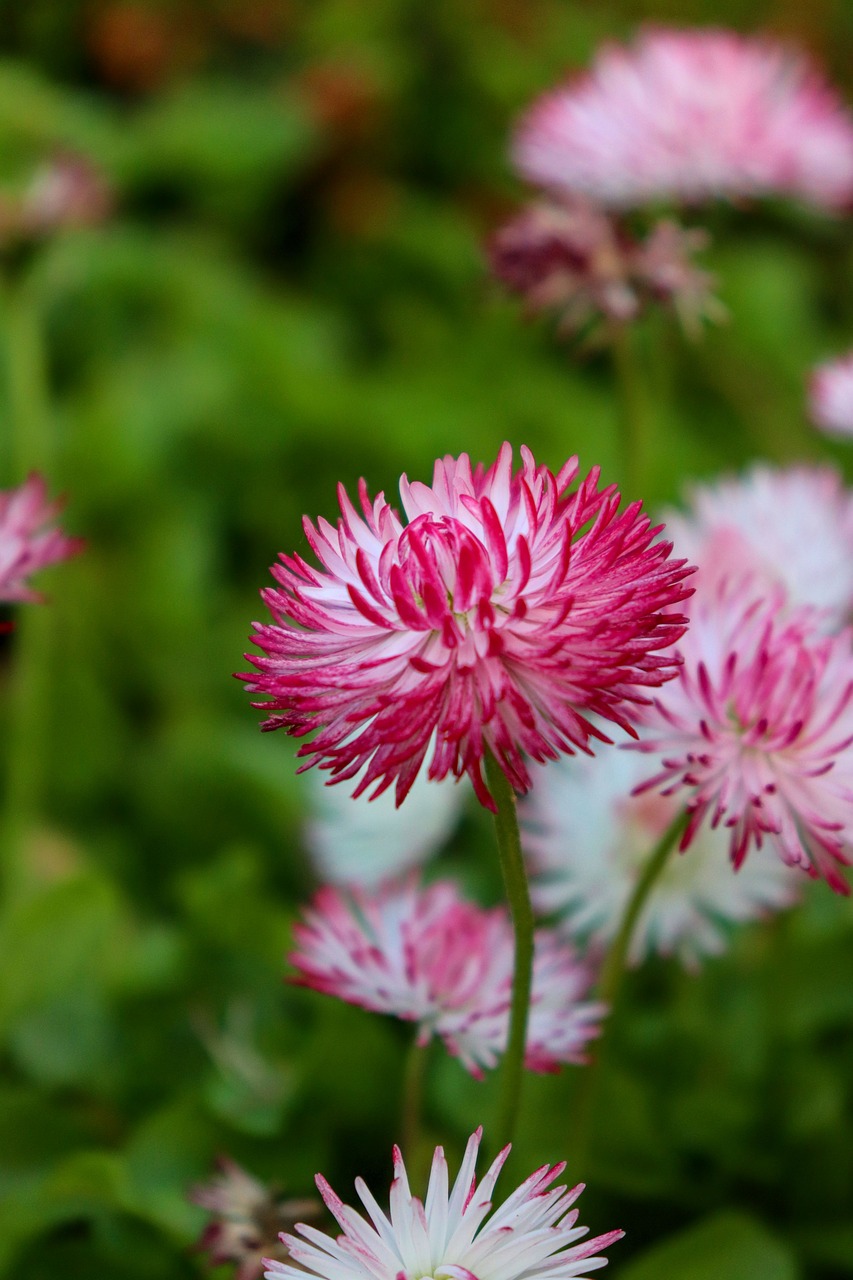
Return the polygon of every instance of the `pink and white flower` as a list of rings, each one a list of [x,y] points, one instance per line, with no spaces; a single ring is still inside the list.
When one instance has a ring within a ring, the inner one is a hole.
[[[648,718],[648,733],[636,744],[639,750],[659,755],[659,770],[643,787],[658,787],[666,794],[680,793],[691,816],[680,847],[691,845],[705,821],[728,830],[731,861],[739,868],[750,850],[766,843],[788,864],[824,878],[839,893],[849,892],[838,867],[850,866],[853,843],[853,655],[850,631],[827,636],[820,628],[820,617],[810,609],[791,610],[782,591],[767,593],[762,584],[745,578],[735,583],[715,583],[694,598],[689,629],[679,647],[684,665]]]
[[[287,1249],[279,1241],[279,1234],[303,1218],[316,1218],[321,1210],[320,1202],[315,1198],[285,1199],[274,1189],[261,1182],[228,1157],[217,1159],[218,1176],[191,1189],[188,1199],[211,1214],[197,1247],[208,1254],[212,1265],[236,1264],[235,1280],[254,1280],[262,1274],[265,1262],[271,1257],[281,1261],[288,1257]]]
[[[853,351],[843,356],[819,365],[812,373],[809,384],[809,408],[811,417],[816,426],[828,434],[846,437],[853,436]]]
[[[269,1260],[268,1280],[303,1280],[306,1274],[328,1280],[472,1280],[541,1280],[564,1280],[584,1276],[608,1263],[601,1253],[625,1233],[616,1230],[583,1242],[589,1228],[577,1225],[578,1210],[572,1208],[585,1186],[553,1186],[566,1164],[539,1167],[492,1215],[494,1186],[511,1148],[504,1147],[478,1184],[474,1173],[482,1132],[479,1128],[468,1141],[460,1169],[451,1190],[443,1148],[435,1149],[425,1201],[412,1195],[402,1154],[395,1146],[389,1215],[383,1211],[361,1178],[354,1184],[370,1221],[339,1198],[320,1174],[316,1179],[321,1195],[343,1232],[335,1239],[301,1223],[296,1229],[303,1238],[287,1234],[283,1238],[295,1265]]]
[[[62,507],[62,503],[48,503],[45,480],[38,474],[33,472],[24,483],[16,488],[0,492],[0,602],[37,602],[44,598],[28,585],[27,580],[33,573],[79,552],[85,546],[82,540],[68,537],[51,523]]]
[[[520,122],[513,145],[514,162],[521,176],[549,191],[584,195],[612,207],[630,207],[662,201],[697,202],[716,197],[742,198],[775,194],[794,197],[831,211],[844,207],[853,199],[853,119],[817,67],[798,52],[768,38],[748,37],[727,30],[646,28],[630,46],[603,46],[589,71],[537,101]]]
[[[561,759],[538,769],[521,811],[524,849],[532,872],[531,891],[535,907],[543,914],[556,914],[569,935],[601,949],[611,942],[651,852],[685,807],[682,794],[631,793],[649,777],[650,763],[647,757],[613,749],[602,759]],[[765,916],[796,901],[802,878],[766,849],[753,854],[735,875],[728,859],[729,838],[725,830],[704,825],[695,835],[688,853],[669,857],[633,929],[629,961],[636,965],[651,953],[673,955],[691,969],[704,957],[723,951],[732,925]]]
[[[374,892],[323,887],[293,932],[297,948],[288,958],[299,974],[293,981],[359,1006],[416,1023],[419,1043],[426,1044],[434,1034],[476,1077],[496,1065],[507,1043],[514,958],[513,930],[507,911],[501,907],[486,910],[461,898],[453,884],[444,881],[423,889],[412,879],[399,883],[387,883]],[[536,935],[533,978],[525,1060],[528,1069],[544,1072],[557,1070],[561,1063],[583,1061],[586,1043],[598,1033],[603,1005],[583,1002],[593,979],[570,945],[550,930],[539,930]]]
[[[361,514],[339,487],[342,517],[336,529],[324,520],[305,523],[306,536],[323,569],[315,570],[298,555],[282,555],[273,572],[279,585],[262,593],[275,621],[255,624],[254,640],[264,653],[251,659],[261,672],[243,675],[271,713],[263,728],[317,735],[299,753],[340,781],[362,775],[354,794],[373,786],[375,795],[395,782],[397,802],[403,801],[429,751],[429,778],[468,774],[483,805],[495,807],[482,776],[483,755],[490,750],[515,790],[523,792],[530,783],[525,756],[541,762],[605,737],[586,717],[593,712],[630,730],[631,706],[673,674],[673,658],[665,651],[684,630],[683,614],[669,611],[689,594],[685,562],[668,560],[670,549],[635,502],[620,512],[616,487],[599,490],[596,468],[572,491],[578,460],[571,458],[556,476],[522,447],[522,468],[513,475],[511,446],[504,444],[492,468],[472,467],[467,454],[436,462],[432,487],[402,478],[400,488],[407,525],[380,495],[371,504],[363,480],[360,485]]]
[[[666,528],[679,552],[699,566],[698,580],[706,586],[711,578],[726,579],[748,572],[771,587],[782,586],[793,605],[811,605],[825,612],[827,627],[835,630],[849,618],[853,607],[853,494],[833,467],[797,466],[781,469],[758,463],[741,476],[733,476],[691,488],[688,494],[687,512],[665,511]]]

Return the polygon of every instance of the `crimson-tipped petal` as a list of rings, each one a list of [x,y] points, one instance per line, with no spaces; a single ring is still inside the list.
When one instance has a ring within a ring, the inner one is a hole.
[[[370,1220],[343,1202],[319,1174],[316,1181],[326,1204],[342,1232],[335,1238],[302,1226],[296,1228],[304,1238],[293,1235],[282,1236],[294,1264],[268,1260],[267,1280],[305,1280],[305,1274],[327,1280],[394,1280],[428,1277],[440,1280],[537,1280],[543,1276],[572,1280],[607,1264],[601,1252],[625,1234],[618,1230],[585,1241],[589,1228],[576,1225],[579,1210],[572,1208],[583,1190],[583,1184],[570,1188],[552,1185],[563,1172],[564,1163],[535,1170],[497,1209],[493,1209],[493,1189],[511,1148],[504,1148],[478,1183],[474,1171],[483,1130],[478,1129],[469,1139],[457,1178],[450,1189],[447,1163],[441,1146],[435,1149],[426,1197],[423,1201],[412,1194],[402,1153],[394,1148],[394,1176],[387,1215],[359,1177],[355,1187]]]
[[[406,525],[380,494],[371,504],[363,481],[359,513],[341,487],[339,525],[305,523],[306,535],[322,569],[286,554],[272,571],[279,585],[262,593],[274,622],[256,623],[254,639],[263,655],[249,658],[260,671],[242,676],[270,714],[263,727],[314,736],[299,753],[329,772],[333,781],[360,777],[355,795],[373,786],[375,795],[395,783],[398,804],[404,799],[427,755],[430,778],[469,775],[482,804],[494,807],[482,775],[483,756],[490,750],[517,792],[530,785],[526,757],[542,762],[604,737],[586,718],[592,712],[631,731],[632,706],[675,673],[675,658],[665,651],[683,634],[685,619],[675,607],[690,594],[685,561],[673,561],[637,502],[620,511],[616,487],[599,490],[597,469],[570,490],[579,468],[573,457],[556,476],[522,447],[522,467],[513,475],[511,446],[504,444],[492,468],[472,467],[467,454],[437,461],[432,486],[402,478],[400,486]]]

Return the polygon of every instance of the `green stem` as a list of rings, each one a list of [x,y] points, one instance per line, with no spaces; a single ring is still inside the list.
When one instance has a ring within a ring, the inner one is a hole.
[[[675,845],[686,827],[689,817],[688,812],[680,812],[651,850],[635,887],[627,903],[623,917],[602,969],[598,990],[599,996],[608,1009],[607,1019],[597,1045],[597,1054],[582,1073],[573,1111],[572,1167],[583,1177],[587,1161],[590,1137],[597,1107],[601,1070],[608,1030],[612,1027],[617,1002],[636,925]]]
[[[487,752],[485,759],[486,780],[497,807],[495,826],[502,873],[514,929],[515,951],[509,1034],[502,1070],[501,1090],[496,1134],[501,1147],[512,1140],[519,1110],[524,1068],[527,1026],[533,971],[534,922],[525,867],[522,856],[516,808],[516,795],[498,762]]]
[[[612,355],[621,407],[624,490],[630,501],[642,495],[645,478],[645,463],[647,424],[645,398],[631,330],[627,325],[613,324],[610,337]]]
[[[28,882],[26,842],[41,808],[47,732],[50,712],[50,662],[53,645],[53,617],[50,608],[25,604],[18,612],[14,645],[14,670],[11,684],[4,813],[0,824],[3,886],[11,896],[21,891]],[[26,277],[11,283],[4,294],[13,481],[20,483],[31,470],[51,471],[53,446],[47,371],[38,307]]]
[[[425,1075],[428,1047],[420,1045],[415,1031],[407,1052],[404,1066],[400,1145],[410,1170],[414,1168],[417,1158],[421,1129]]]

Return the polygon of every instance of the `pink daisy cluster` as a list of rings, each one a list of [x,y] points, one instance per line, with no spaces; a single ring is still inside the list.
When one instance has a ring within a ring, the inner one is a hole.
[[[502,1150],[478,1184],[474,1173],[482,1132],[479,1128],[469,1139],[456,1181],[450,1189],[447,1163],[441,1146],[435,1149],[425,1201],[412,1194],[402,1153],[394,1147],[394,1178],[391,1187],[389,1213],[385,1213],[360,1177],[354,1184],[370,1221],[340,1199],[321,1175],[316,1178],[318,1189],[343,1233],[335,1239],[308,1226],[297,1225],[300,1236],[283,1235],[293,1264],[269,1260],[268,1280],[304,1280],[305,1275],[330,1280],[415,1280],[419,1277],[452,1280],[569,1280],[607,1265],[601,1252],[625,1234],[618,1230],[584,1241],[589,1229],[577,1224],[578,1211],[572,1207],[585,1187],[552,1186],[566,1165],[543,1166],[534,1172],[494,1212],[492,1198],[497,1180],[511,1147]]]
[[[490,750],[517,792],[530,785],[526,757],[542,761],[605,737],[586,717],[593,712],[631,730],[631,708],[675,672],[670,647],[686,625],[677,607],[689,593],[685,561],[673,561],[637,502],[620,511],[620,495],[614,486],[599,490],[597,468],[571,490],[579,468],[574,457],[555,475],[522,447],[522,467],[513,474],[511,447],[505,443],[492,467],[472,466],[466,454],[437,461],[432,486],[402,478],[400,489],[406,524],[381,494],[371,503],[362,480],[359,513],[341,486],[339,526],[305,520],[305,534],[322,568],[317,570],[298,555],[282,555],[273,573],[279,585],[262,593],[274,622],[256,623],[254,639],[263,656],[250,658],[261,673],[243,676],[271,713],[263,727],[316,736],[299,753],[340,781],[361,775],[355,794],[396,784],[397,801],[402,803],[428,753],[430,778],[468,774],[483,805],[494,807],[482,775],[483,756]]]
[[[41,595],[28,585],[27,580],[33,573],[79,552],[84,544],[82,540],[68,537],[51,523],[63,504],[48,502],[45,480],[34,472],[20,487],[0,492],[0,602],[32,602],[42,600]]]
[[[811,417],[816,426],[829,435],[853,437],[853,351],[843,356],[820,365],[813,371],[809,385],[809,408]]]
[[[727,832],[730,857],[738,868],[751,850],[767,845],[787,864],[824,878],[837,892],[848,892],[841,870],[853,862],[853,634],[848,624],[853,608],[853,497],[832,468],[793,467],[783,471],[759,464],[742,476],[693,489],[686,515],[673,514],[667,525],[698,565],[697,590],[689,605],[690,627],[676,648],[681,662],[678,677],[655,700],[636,748],[657,756],[657,771],[637,789],[659,788],[686,804],[691,819],[680,844],[691,847],[706,828]]]
[[[677,680],[656,701],[637,749],[658,755],[658,771],[641,788],[660,787],[666,794],[685,791],[690,820],[680,846],[687,849],[705,821],[728,830],[732,862],[739,867],[749,851],[767,842],[786,863],[822,877],[838,892],[848,892],[839,868],[853,862],[853,652],[849,630],[827,635],[821,615],[806,607],[795,608],[784,593],[748,576],[727,581],[712,577],[705,589],[701,585],[692,605],[690,628],[678,648],[683,663]]]
[[[417,1023],[419,1041],[424,1045],[435,1034],[475,1077],[495,1066],[507,1043],[514,955],[512,926],[505,908],[487,910],[462,899],[453,885],[445,882],[422,889],[413,878],[400,883],[388,882],[372,893],[323,887],[293,932],[297,948],[288,958],[299,974],[294,981],[359,1006]],[[561,1063],[584,1061],[587,1042],[598,1034],[603,1005],[583,1002],[593,979],[570,945],[559,940],[551,930],[540,930],[536,936],[533,984],[528,1025],[526,1066],[538,1072],[556,1071]]]
[[[853,197],[853,118],[816,67],[797,52],[768,39],[745,36],[721,29],[688,30],[648,28],[629,46],[604,46],[587,73],[539,99],[521,120],[512,148],[516,167],[524,178],[553,193],[582,194],[610,207],[625,208],[663,201],[697,202],[716,197],[741,198],[776,194],[800,199],[829,211],[843,208]]]

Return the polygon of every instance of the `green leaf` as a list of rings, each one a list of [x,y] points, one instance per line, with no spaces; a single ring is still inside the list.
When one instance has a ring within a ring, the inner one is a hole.
[[[798,1270],[790,1251],[761,1224],[746,1214],[726,1212],[714,1216],[666,1240],[646,1253],[634,1263],[620,1269],[621,1280],[749,1280],[797,1280]]]

